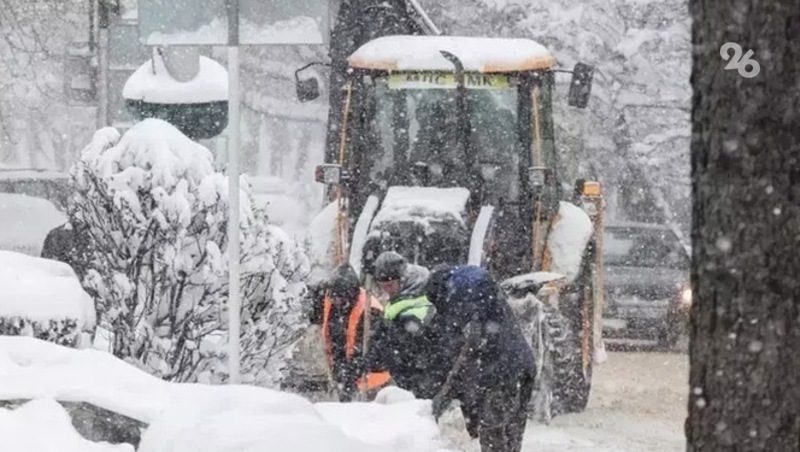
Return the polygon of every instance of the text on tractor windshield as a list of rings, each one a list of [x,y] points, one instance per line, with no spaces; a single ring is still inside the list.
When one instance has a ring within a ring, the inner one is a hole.
[[[455,89],[457,85],[455,74],[444,72],[406,72],[404,73],[395,73],[390,75],[388,80],[390,89]],[[465,86],[469,89],[507,89],[514,85],[515,81],[512,76],[504,74],[489,74],[465,73]]]

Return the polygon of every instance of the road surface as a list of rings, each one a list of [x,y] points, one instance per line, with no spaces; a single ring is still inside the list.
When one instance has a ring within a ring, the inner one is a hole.
[[[595,368],[593,388],[588,408],[584,413],[556,417],[549,426],[529,423],[523,446],[523,452],[558,452],[569,451],[602,452],[676,452],[685,450],[683,430],[683,423],[686,416],[688,388],[688,356],[682,353],[636,352],[608,352],[608,361]],[[447,421],[454,427],[445,429],[458,447],[467,452],[480,451],[476,441],[470,441],[466,433],[457,430],[458,421]]]

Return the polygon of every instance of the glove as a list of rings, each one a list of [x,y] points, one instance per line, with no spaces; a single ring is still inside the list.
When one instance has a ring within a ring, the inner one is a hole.
[[[432,414],[434,418],[437,422],[441,416],[448,408],[451,400],[441,393],[438,393],[432,400]]]

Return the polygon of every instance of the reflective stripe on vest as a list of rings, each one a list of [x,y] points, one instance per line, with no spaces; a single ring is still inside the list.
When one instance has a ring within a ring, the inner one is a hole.
[[[365,309],[367,295],[365,290],[361,289],[358,300],[355,306],[352,310],[349,317],[348,324],[346,344],[346,357],[351,360],[355,352],[358,328],[358,324],[363,321],[362,315],[363,316]],[[371,308],[381,311],[383,311],[382,305],[373,297],[369,296]]]
[[[365,310],[366,300],[368,296],[365,290],[361,289],[356,303],[349,315],[346,333],[345,353],[347,358],[351,360],[355,353],[356,345],[358,338],[358,329],[359,323],[363,321],[363,314]],[[330,331],[330,318],[333,304],[327,292],[324,299],[322,333],[329,367],[333,368],[332,341]],[[369,296],[371,307],[380,311],[384,310],[382,306],[374,297]]]
[[[371,372],[366,375],[366,382],[364,376],[360,377],[357,381],[357,388],[361,391],[372,390],[380,388],[387,385],[391,379],[391,374],[387,371],[382,372]]]
[[[387,320],[392,321],[401,315],[410,315],[415,317],[422,321],[426,319],[432,305],[428,300],[426,296],[424,295],[418,297],[406,299],[392,303],[385,308],[384,317]]]

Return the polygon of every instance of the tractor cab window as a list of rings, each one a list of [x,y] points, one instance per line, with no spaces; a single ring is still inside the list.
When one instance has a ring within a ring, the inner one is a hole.
[[[518,171],[520,155],[524,149],[519,133],[517,112],[518,104],[518,87],[514,77],[500,75],[468,74],[466,78],[470,132],[468,137],[459,136],[456,81],[452,73],[398,73],[374,79],[375,106],[371,127],[379,143],[371,156],[370,175],[373,180],[385,180],[386,185],[422,185],[446,187],[463,186],[470,176],[482,179],[473,185],[482,187],[484,198],[517,198],[519,191]],[[465,156],[466,139],[476,154],[472,160]],[[471,160],[473,167],[468,167]]]

